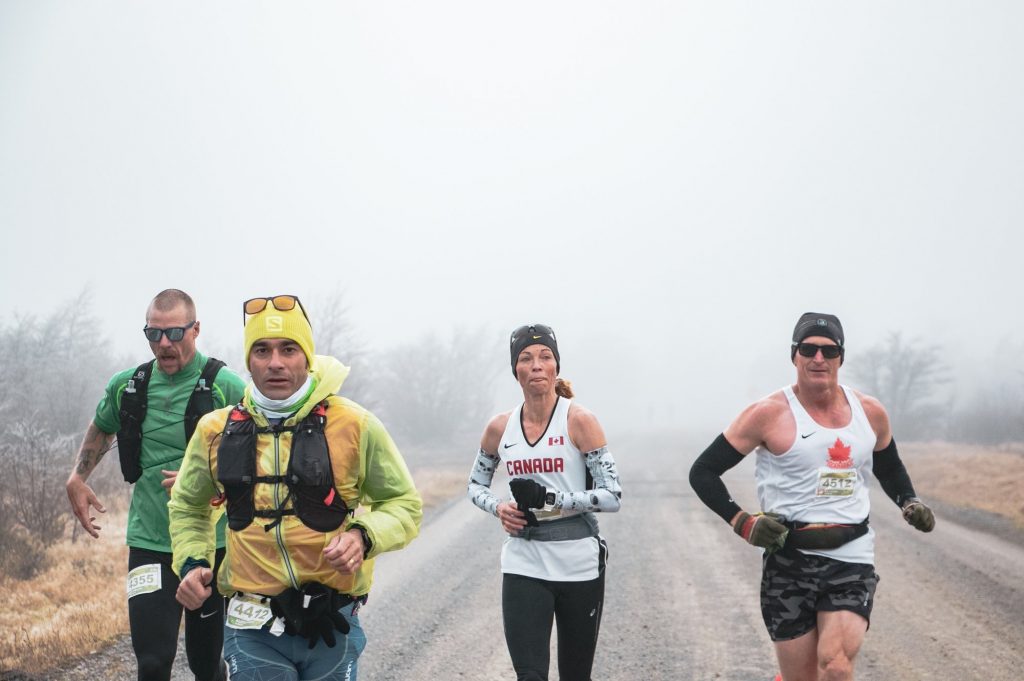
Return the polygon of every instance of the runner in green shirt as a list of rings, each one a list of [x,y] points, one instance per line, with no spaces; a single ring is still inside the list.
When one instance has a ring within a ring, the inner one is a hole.
[[[174,600],[179,580],[171,569],[171,542],[168,530],[168,498],[197,414],[238,403],[246,386],[238,375],[195,350],[200,328],[191,296],[174,288],[158,293],[147,309],[145,333],[155,360],[118,373],[110,381],[83,438],[75,468],[65,485],[72,508],[83,528],[93,537],[98,537],[100,529],[92,512],[105,510],[86,481],[117,435],[123,475],[134,487],[128,517],[126,542],[129,546],[128,607],[133,646],[138,662],[138,681],[169,681],[181,622],[181,606]],[[215,594],[198,610],[186,613],[186,646],[190,668],[198,681],[220,681],[225,677],[222,658],[223,600]],[[216,525],[217,565],[223,553],[225,517]]]

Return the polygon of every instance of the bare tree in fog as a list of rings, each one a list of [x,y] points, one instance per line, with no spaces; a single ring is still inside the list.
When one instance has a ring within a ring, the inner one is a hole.
[[[1024,441],[1024,372],[1017,371],[1006,380],[998,383],[989,383],[978,389],[970,400],[955,413],[951,423],[950,434],[952,440],[990,445]]]
[[[345,300],[345,295],[341,289],[337,289],[315,297],[310,301],[313,328],[317,354],[333,356],[352,369],[342,388],[341,394],[373,410],[375,403],[374,382],[371,378],[371,357],[359,335],[348,305]]]
[[[4,511],[19,524],[30,531],[46,546],[62,538],[68,517],[65,504],[57,503],[66,474],[68,453],[73,451],[78,443],[74,435],[57,433],[45,420],[37,415],[31,415],[12,422],[8,422],[0,449],[5,472],[3,477],[10,483],[3,486]]]
[[[490,334],[483,329],[472,331],[454,331],[444,338],[428,335],[396,347],[380,356],[382,374],[379,379],[380,411],[389,429],[415,446],[432,446],[450,444],[478,431],[480,424],[492,415],[494,396],[494,382],[505,365],[495,366],[488,344]]]
[[[25,577],[40,568],[41,544],[49,544],[61,537],[68,517],[63,501],[65,476],[74,458],[76,446],[108,379],[116,368],[106,342],[99,334],[100,324],[91,313],[88,288],[42,320],[29,316],[17,316],[7,325],[0,328],[0,343],[6,351],[5,361],[0,364],[0,383],[6,388],[0,403],[0,418],[5,425],[0,431],[0,467],[5,472],[0,478],[0,566]],[[97,492],[114,487],[119,473],[116,466],[107,465],[94,476]]]
[[[944,424],[949,412],[942,387],[949,382],[949,367],[943,360],[940,345],[925,345],[919,341],[904,342],[901,333],[893,332],[883,341],[858,354],[850,369],[858,384],[865,392],[878,398],[888,409],[894,432],[907,439],[929,439],[946,436]]]

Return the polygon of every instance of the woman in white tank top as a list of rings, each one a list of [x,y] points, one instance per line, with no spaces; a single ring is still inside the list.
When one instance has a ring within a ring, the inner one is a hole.
[[[607,546],[599,534],[593,513],[618,511],[621,493],[615,462],[607,448],[603,430],[593,414],[573,402],[570,384],[559,377],[560,361],[555,333],[548,326],[537,324],[516,328],[510,339],[512,371],[523,389],[524,402],[517,408],[494,417],[486,427],[468,485],[469,499],[477,506],[498,518],[508,535],[500,552],[503,577],[503,618],[507,644],[519,681],[547,680],[552,621],[557,621],[559,630],[558,662],[561,681],[589,681],[602,611]],[[490,489],[496,467],[503,466],[510,479],[510,494],[500,500]]]

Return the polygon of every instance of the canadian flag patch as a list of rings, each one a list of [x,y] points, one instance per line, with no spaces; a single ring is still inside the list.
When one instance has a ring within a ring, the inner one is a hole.
[[[548,438],[548,446],[564,445],[564,436],[553,436]]]

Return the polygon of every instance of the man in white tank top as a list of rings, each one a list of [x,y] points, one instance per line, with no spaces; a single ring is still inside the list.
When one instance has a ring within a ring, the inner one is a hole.
[[[837,375],[845,354],[843,329],[837,317],[828,314],[804,313],[794,329],[790,356],[797,370],[797,382],[748,406],[693,464],[689,481],[701,500],[733,527],[734,532],[750,543],[765,549],[761,589],[762,615],[774,645],[784,681],[853,680],[854,659],[867,631],[878,576],[874,569],[874,530],[868,525],[870,473],[902,510],[904,518],[919,531],[930,532],[935,523],[933,512],[918,499],[897,451],[886,410],[879,401],[840,384]],[[761,513],[750,515],[734,503],[720,477],[752,451],[756,453],[756,480]]]

